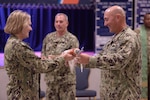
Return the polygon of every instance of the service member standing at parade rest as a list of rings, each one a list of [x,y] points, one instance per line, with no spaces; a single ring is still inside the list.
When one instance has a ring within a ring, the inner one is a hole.
[[[76,80],[74,67],[71,67],[69,68],[63,64],[59,66],[64,66],[60,69],[56,69],[52,72],[48,73],[45,74],[45,80],[47,85],[46,96],[46,100],[75,100],[76,90]],[[68,20],[68,16],[66,14],[62,13],[58,13],[57,15],[56,13],[54,24],[56,31],[53,32],[48,34],[44,39],[43,41],[42,54],[43,56],[52,55],[59,55],[66,50],[73,48],[78,48],[79,46],[79,42],[76,36],[69,32],[67,28],[69,24]],[[52,58],[55,56],[51,56]]]

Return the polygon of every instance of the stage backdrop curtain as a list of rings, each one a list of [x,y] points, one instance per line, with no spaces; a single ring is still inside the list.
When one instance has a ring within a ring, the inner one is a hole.
[[[35,51],[41,51],[42,45],[43,40],[45,36],[49,33],[53,31],[55,31],[54,24],[54,18],[57,13],[62,12],[68,15],[69,21],[68,31],[69,31],[75,35],[76,35],[79,40],[80,44],[80,48],[84,46],[84,50],[87,51],[94,51],[94,45],[95,41],[94,39],[95,21],[95,17],[94,10],[92,7],[84,6],[63,5],[52,5],[46,4],[48,5],[34,4],[0,4],[0,52],[4,52],[4,47],[9,36],[9,35],[4,33],[4,28],[7,18],[11,12],[18,9],[21,10],[28,12],[31,16],[32,26],[33,30],[30,33],[30,34],[29,38],[25,39],[24,41],[28,43],[33,49]]]

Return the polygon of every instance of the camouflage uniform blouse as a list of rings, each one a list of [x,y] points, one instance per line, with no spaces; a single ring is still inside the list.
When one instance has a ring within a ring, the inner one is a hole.
[[[61,53],[66,50],[73,48],[78,48],[79,46],[79,42],[77,38],[71,33],[67,32],[61,37],[57,37],[57,36],[56,32],[52,32],[47,35],[43,41],[42,55],[46,56],[49,55],[57,55]],[[66,91],[67,89],[66,85],[67,86],[70,86],[67,84],[74,84],[75,86],[75,74],[71,72],[69,68],[65,66],[65,67],[61,68],[60,70],[56,69],[51,73],[46,73],[45,78],[47,85],[50,86],[53,84],[50,85],[50,83],[52,83],[56,85],[62,85],[63,89],[64,87]],[[60,66],[64,66],[65,65],[62,65]],[[65,84],[66,86],[64,86]]]
[[[90,58],[90,62],[89,66],[92,68],[99,68],[101,69],[100,96],[101,100],[140,100],[141,90],[140,91],[141,69],[141,48],[139,38],[136,33],[131,30],[130,28],[127,28],[121,32],[113,37],[112,40],[107,43],[104,47],[102,51],[97,55]]]
[[[7,72],[9,78],[9,82],[7,86],[7,92],[8,100],[39,100],[39,93],[38,95],[39,88],[39,84],[38,82],[39,76],[38,76],[40,72],[46,72],[54,70],[56,67],[56,70],[61,63],[61,66],[64,62],[64,60],[62,57],[58,58],[55,58],[57,59],[53,61],[49,60],[42,60],[37,56],[36,56],[31,48],[26,44],[22,41],[21,41],[14,36],[10,36],[7,41],[4,52],[4,60],[5,68]]]

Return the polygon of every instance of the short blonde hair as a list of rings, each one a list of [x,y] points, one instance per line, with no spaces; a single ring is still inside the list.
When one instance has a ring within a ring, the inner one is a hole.
[[[28,13],[21,10],[16,10],[12,12],[7,19],[6,24],[4,28],[4,32],[10,34],[17,34],[22,31],[23,27],[23,25],[24,25],[26,21],[30,20],[31,17]]]

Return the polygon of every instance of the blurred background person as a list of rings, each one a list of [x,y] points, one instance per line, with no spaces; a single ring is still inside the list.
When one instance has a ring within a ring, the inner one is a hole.
[[[39,73],[51,71],[55,69],[60,69],[60,67],[63,67],[58,65],[63,65],[65,62],[65,60],[70,60],[74,57],[68,54],[67,53],[60,56],[53,60],[48,60],[50,59],[44,60],[43,60],[34,54],[34,52],[29,45],[28,45],[22,40],[29,37],[29,33],[32,29],[31,24],[31,16],[27,13],[20,10],[14,10],[9,16],[7,20],[6,25],[4,28],[4,31],[10,35],[5,46],[4,53],[4,65],[7,72],[7,74],[9,78],[9,82],[7,86],[7,100],[39,100],[39,85],[38,81]]]
[[[115,33],[111,40],[107,43],[106,44],[100,53],[94,56],[91,56],[84,53],[81,53],[81,54],[78,59],[79,63],[86,64],[85,66],[91,68],[97,68],[101,69],[101,74],[100,95],[100,99],[103,100],[140,100],[141,92],[140,86],[141,76],[141,50],[140,41],[138,35],[126,25],[126,18],[125,11],[118,5],[107,8],[104,13],[104,25],[108,27],[110,32]]]
[[[76,36],[69,32],[67,28],[69,23],[68,21],[68,17],[66,14],[62,13],[58,13],[55,17],[55,18],[54,24],[56,31],[53,32],[48,34],[44,39],[43,41],[42,52],[42,56],[53,55],[59,55],[64,51],[73,48],[79,48],[79,42]],[[76,90],[76,83],[75,70],[69,69],[62,64],[58,66],[63,66],[63,68],[54,70],[52,73],[46,73],[45,76],[45,80],[47,85],[46,96],[46,100],[75,100]]]
[[[146,13],[144,16],[143,23],[143,25],[142,25],[138,28],[135,29],[135,33],[136,31],[139,35],[141,40],[142,54],[142,99],[147,100],[147,99],[150,100],[150,86],[149,88],[150,84],[150,75],[149,77],[150,73],[150,13]]]

